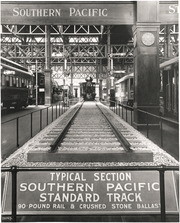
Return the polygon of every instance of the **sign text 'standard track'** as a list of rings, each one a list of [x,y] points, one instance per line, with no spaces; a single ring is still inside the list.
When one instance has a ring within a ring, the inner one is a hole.
[[[160,213],[160,189],[158,172],[154,171],[143,172],[133,171],[102,171],[98,172],[94,171],[82,171],[78,172],[74,171],[36,172],[18,172],[17,197],[17,210],[19,214],[41,214],[45,213],[54,214],[60,213],[61,214],[94,214],[107,213],[116,214],[121,210],[121,213]],[[177,211],[176,197],[174,188],[172,182],[172,173],[168,174],[166,185],[169,191],[166,195],[167,200],[171,198],[171,205],[167,204],[166,211],[172,213]],[[11,208],[10,193],[11,195],[11,179],[9,175],[6,178],[6,183],[2,208],[4,213],[9,213]]]

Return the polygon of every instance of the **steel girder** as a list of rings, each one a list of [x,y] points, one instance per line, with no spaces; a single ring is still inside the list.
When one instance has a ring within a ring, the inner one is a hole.
[[[91,44],[93,45],[87,44],[74,44],[58,45],[53,43],[51,46],[52,46],[52,51],[51,51],[53,56],[63,57],[78,58],[96,58],[94,59],[102,58],[106,58],[107,54],[106,49],[106,45],[99,45]]]
[[[85,36],[88,35],[94,36],[103,34],[103,30],[104,30],[102,25],[51,25],[51,35],[60,35],[58,34],[71,36],[76,35],[74,36],[81,35]],[[7,35],[8,34],[13,33],[17,35],[40,35],[44,35],[45,33],[45,25],[2,25],[2,32]]]
[[[103,79],[108,77],[108,70],[106,65],[102,65],[102,69],[100,73],[99,69],[100,71],[99,66],[100,64],[93,65],[87,64],[82,66],[82,64],[76,64],[69,63],[69,64],[67,67],[67,73],[66,77],[70,78],[71,74],[73,74],[73,78],[76,79],[76,78],[79,79],[83,78],[83,79],[90,75],[94,78],[95,78],[97,73],[98,73],[100,79]],[[52,68],[52,76],[54,79],[63,78],[64,78],[63,65],[59,66],[55,65]],[[125,70],[129,72],[127,73],[133,72],[133,64],[129,65],[124,65],[118,64],[113,66],[113,69],[116,73],[116,71]],[[121,74],[117,74],[119,73],[115,74],[116,77],[121,77]],[[73,66],[73,70],[72,68]]]
[[[70,79],[70,74],[73,74],[73,78],[77,78],[80,79],[86,77],[90,75],[93,77],[96,76],[97,71],[97,67],[92,65],[91,66],[89,65],[79,65],[73,66],[73,72],[72,69],[72,64],[71,66],[67,66],[67,72],[66,77],[69,77]],[[58,78],[62,78],[64,77],[63,66],[53,66],[52,69],[53,73],[52,71],[52,77],[57,79]]]
[[[179,43],[179,37],[178,24],[174,25],[162,25],[160,26],[159,41],[159,52],[160,60],[162,61],[167,60],[171,58],[175,57],[179,55],[179,47],[178,49]]]
[[[14,59],[14,60],[25,59],[31,58],[42,59],[43,55],[45,39],[45,25],[2,25],[1,46],[2,44],[2,55],[6,57]],[[52,51],[57,51],[57,45],[58,43],[63,45],[63,39],[62,35],[69,35],[69,40],[70,44],[85,43],[98,44],[98,38],[103,34],[104,28],[103,26],[84,26],[80,25],[68,26],[55,26],[51,25],[51,43],[54,44]],[[159,52],[160,58],[164,58],[166,59],[178,55],[178,45],[179,41],[178,36],[178,24],[174,25],[161,25],[160,29],[159,38]],[[75,58],[88,57],[94,56],[98,58],[107,58],[106,51],[101,48],[96,46],[91,47],[80,46],[76,47],[76,52],[73,46],[68,46],[67,49],[70,53],[75,53]],[[113,59],[121,57],[115,53],[125,53],[129,46],[112,46]],[[133,53],[133,47],[130,48],[125,57],[128,63],[133,62],[129,59]],[[9,46],[12,45],[18,45],[17,53],[15,52],[16,48],[13,49],[13,46]],[[97,50],[93,55],[90,51],[95,48]],[[100,36],[97,37],[91,36],[96,34]],[[123,47],[127,47],[127,49],[122,50]],[[83,37],[78,35],[83,35]],[[38,46],[34,45],[37,44]],[[76,53],[78,52],[81,54]]]
[[[66,57],[74,60],[77,59],[77,60],[82,59],[103,59],[107,58],[107,45],[103,45],[75,44],[67,44],[65,45],[57,43],[52,43],[51,46],[51,58],[56,59],[62,59]],[[17,44],[9,43],[11,42],[6,43],[2,42],[1,46],[2,52],[2,56],[13,59],[13,60],[20,59],[29,59],[33,58],[36,59],[40,59],[45,58],[45,48],[44,44],[40,43]],[[133,46],[119,45],[112,45],[112,49],[113,53],[112,57],[114,58],[131,59],[133,58]]]
[[[89,26],[76,25],[72,26],[50,26],[51,38],[50,36],[51,46],[51,67],[53,71],[53,77],[63,77],[68,74],[72,73],[72,69],[68,70],[64,72],[63,68],[65,57],[69,65],[74,66],[73,73],[73,78],[83,78],[89,75],[96,76],[97,71],[97,67],[96,65],[98,60],[103,59],[107,62],[107,45],[100,45],[99,41],[105,31],[104,26]],[[2,28],[3,34],[1,40],[2,55],[19,63],[27,64],[30,69],[34,69],[34,65],[37,59],[40,66],[44,67],[45,59],[45,26],[39,25],[36,26],[32,25],[3,25]],[[114,66],[117,60],[117,64],[133,63],[133,56],[125,53],[132,51],[134,49],[128,50],[127,46],[115,45],[112,48],[112,52],[115,53],[123,52],[126,57],[119,55],[114,55]],[[103,71],[98,77],[103,78],[108,74],[106,64],[103,64]]]
[[[52,69],[57,66],[63,67],[65,57],[69,63],[73,64],[73,66],[77,67],[76,72],[74,72],[74,78],[82,77],[84,74],[88,75],[90,73],[97,72],[96,69],[92,69],[94,63],[96,65],[98,60],[105,60],[109,57],[113,58],[114,70],[116,70],[117,64],[122,64],[121,69],[123,69],[125,64],[132,65],[133,63],[133,44],[125,45],[122,44],[118,45],[111,45],[111,53],[107,55],[107,45],[100,45],[99,40],[103,33],[103,26],[77,26],[51,26],[51,65]],[[26,25],[22,26],[18,25],[2,25],[1,46],[2,56],[3,56],[24,65],[28,65],[30,67],[35,64],[36,59],[43,68],[45,57],[45,26]],[[178,35],[178,25],[161,25],[159,36],[159,51],[160,59],[167,59],[178,55],[178,46],[179,42]],[[106,64],[103,64],[103,67],[102,77],[106,76],[108,72],[107,69]],[[86,69],[82,67],[91,67]],[[57,71],[55,75],[59,75]],[[79,68],[81,65],[82,69]],[[82,72],[85,72],[83,75]]]

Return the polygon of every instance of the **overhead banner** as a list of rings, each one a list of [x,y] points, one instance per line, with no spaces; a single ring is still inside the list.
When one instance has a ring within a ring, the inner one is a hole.
[[[135,5],[131,3],[132,4],[127,3],[119,4],[107,4],[109,3],[102,4],[92,3],[94,4],[84,3],[71,4],[53,3],[49,3],[43,2],[43,4],[34,2],[35,3],[21,3],[15,4],[7,3],[9,4],[3,3],[1,6],[1,12],[2,24],[10,24],[47,25],[67,25],[65,24],[72,25],[77,24],[84,25],[82,24],[89,25],[95,25],[100,24],[98,25],[109,24],[133,24],[135,20]]]
[[[129,1],[124,2],[100,3],[88,3],[84,2],[78,3],[58,3],[50,2],[52,3],[44,2],[22,2],[1,2],[1,24],[24,25],[131,25],[136,24],[136,1]],[[174,4],[169,1],[165,2],[159,2],[159,22],[163,24],[174,24],[178,23],[178,4]]]
[[[17,187],[17,213],[30,215],[37,214],[58,214],[62,215],[77,214],[119,214],[121,213],[126,214],[130,213],[143,214],[149,213],[154,214],[160,213],[160,190],[159,175],[158,171],[80,171],[76,171],[34,172],[18,172]],[[173,176],[172,172],[168,172],[166,175],[166,202],[166,213],[175,213],[178,211],[177,204],[177,197],[175,191]],[[10,214],[11,212],[11,176],[7,174],[2,207],[3,214]]]

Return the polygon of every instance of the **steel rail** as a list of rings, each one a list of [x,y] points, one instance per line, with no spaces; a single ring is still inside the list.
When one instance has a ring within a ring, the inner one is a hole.
[[[50,144],[50,148],[49,152],[56,152],[58,148],[58,147],[61,143],[69,129],[72,123],[77,115],[83,104],[83,101],[78,108],[75,108],[76,111],[75,112],[68,122],[63,129],[59,136],[56,138],[55,139],[51,145]]]
[[[98,108],[105,118],[110,125],[113,132],[118,140],[119,141],[126,152],[132,152],[131,145],[128,141],[120,132],[114,124],[113,126],[113,124],[109,119],[107,116],[101,109],[97,104],[96,102],[97,109]]]

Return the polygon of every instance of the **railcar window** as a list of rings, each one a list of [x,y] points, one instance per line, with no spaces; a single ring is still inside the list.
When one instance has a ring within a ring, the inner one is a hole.
[[[176,85],[172,84],[172,107],[173,111],[175,108],[175,99],[174,101],[175,95],[175,86]]]
[[[25,79],[25,87],[27,87],[28,81],[27,83],[27,79]]]
[[[163,92],[163,71],[161,69],[160,74],[160,92]]]
[[[44,78],[40,78],[40,83],[38,84],[43,85],[44,85]]]
[[[3,87],[4,85],[5,87],[5,75],[3,73],[1,77],[2,79],[2,83],[1,81]]]
[[[19,87],[22,87],[22,78],[18,78],[19,80]]]
[[[9,86],[10,82],[9,84],[9,76],[6,76],[6,86]]]
[[[15,84],[16,82],[15,86],[18,87],[19,87],[19,80],[20,79],[16,78],[16,80]]]
[[[175,77],[172,78],[172,83],[175,84]]]
[[[13,86],[16,87],[16,79],[17,78],[13,77]]]
[[[121,86],[122,91],[125,91],[125,83],[122,83]]]
[[[14,77],[10,76],[10,85],[12,88],[13,84],[13,78]]]
[[[16,87],[20,87],[20,78],[18,76],[17,80],[18,86]]]
[[[128,90],[128,81],[125,81],[125,92],[129,91]]]
[[[19,78],[19,87],[22,87],[22,78]]]
[[[170,102],[171,104],[170,95],[170,84],[167,84],[166,87],[166,108],[169,112],[170,110]]]
[[[24,79],[22,77],[22,87],[24,87]]]
[[[29,81],[28,83],[28,87],[31,87],[32,85],[32,81]]]
[[[133,78],[131,78],[130,81],[130,90],[133,90],[134,87],[133,82]]]

